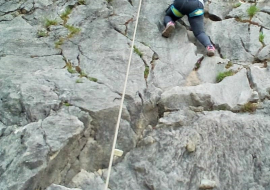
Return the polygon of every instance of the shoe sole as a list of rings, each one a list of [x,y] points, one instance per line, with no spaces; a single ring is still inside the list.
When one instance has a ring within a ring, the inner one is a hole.
[[[214,56],[215,52],[210,51],[212,52],[207,52],[207,55],[210,57]]]
[[[174,30],[176,28],[172,25],[168,26],[162,33],[162,36],[167,38],[170,37],[170,36]]]

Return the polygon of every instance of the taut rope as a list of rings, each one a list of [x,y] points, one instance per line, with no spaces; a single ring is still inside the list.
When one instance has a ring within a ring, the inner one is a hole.
[[[126,74],[125,80],[124,87],[122,95],[120,107],[115,132],[112,149],[110,159],[108,171],[108,175],[107,176],[105,188],[104,190],[107,190],[108,188],[109,181],[111,172],[112,165],[114,154],[114,152],[116,144],[119,128],[122,112],[123,105],[124,101],[124,97],[126,92],[126,89],[128,78],[129,73],[130,69],[131,60],[133,52],[133,50],[137,28],[140,12],[142,1],[143,0],[140,0],[138,8],[136,22],[133,36],[132,43],[130,50],[130,53],[128,65],[127,69]]]

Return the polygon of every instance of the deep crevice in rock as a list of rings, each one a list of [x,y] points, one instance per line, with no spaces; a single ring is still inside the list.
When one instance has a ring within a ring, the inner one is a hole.
[[[251,89],[255,89],[256,85],[253,80],[253,77],[252,76],[250,67],[247,67],[246,69],[247,73],[246,71],[248,82],[249,80],[250,87]]]

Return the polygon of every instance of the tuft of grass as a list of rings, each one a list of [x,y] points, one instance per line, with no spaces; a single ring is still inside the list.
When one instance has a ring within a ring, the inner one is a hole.
[[[53,25],[57,25],[58,23],[56,19],[51,19],[53,20],[46,18],[45,21],[45,27],[48,28]]]
[[[230,60],[227,65],[224,67],[227,69],[233,66],[233,64]]]
[[[146,80],[149,74],[149,66],[145,66],[144,75],[144,77]]]
[[[70,106],[72,105],[67,102],[65,102],[64,105],[66,106]]]
[[[263,32],[260,32],[259,37],[259,41],[263,44],[264,44],[264,40],[265,34],[264,36]]]
[[[234,75],[234,72],[231,70],[228,71],[219,73],[216,79],[217,82],[220,82],[226,77]]]
[[[43,37],[47,37],[48,36],[48,32],[47,31],[39,30],[37,33],[37,37],[40,37],[38,38]]]
[[[258,107],[258,104],[249,102],[243,105],[242,106],[240,110],[242,112],[255,112]]]
[[[78,71],[74,70],[72,65],[69,61],[65,63],[67,64],[66,65],[68,72],[72,74],[77,72]]]
[[[65,25],[65,27],[69,30],[70,34],[67,36],[71,37],[79,33],[81,30],[80,28],[77,28],[71,25]]]
[[[241,6],[241,3],[240,2],[235,4],[234,3],[233,8],[237,8]]]
[[[80,74],[80,77],[86,77],[87,79],[87,74],[83,71],[82,71],[78,74]]]
[[[83,83],[81,79],[77,79],[76,82],[77,83]]]
[[[140,51],[135,45],[133,48],[135,53],[141,57],[143,56],[143,53],[141,52]]]
[[[63,44],[65,39],[61,37],[58,41],[55,42],[55,47],[58,48]]]
[[[251,19],[259,10],[256,6],[257,5],[251,5],[247,10],[247,12]]]
[[[78,3],[80,5],[86,5],[86,1],[84,0],[78,0],[77,4]]]
[[[68,6],[65,10],[60,16],[61,19],[64,20],[65,23],[69,17],[69,16],[72,11],[73,10],[69,7]]]
[[[89,80],[95,82],[99,81],[98,80],[98,79],[92,77],[88,77]]]

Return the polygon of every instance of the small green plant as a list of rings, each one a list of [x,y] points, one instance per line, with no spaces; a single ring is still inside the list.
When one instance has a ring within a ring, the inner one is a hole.
[[[77,79],[76,82],[77,83],[83,83],[81,79]]]
[[[227,69],[233,66],[233,64],[230,60],[225,67]]]
[[[249,102],[243,105],[242,106],[240,111],[243,112],[255,112],[258,107],[257,103],[253,103]]]
[[[69,31],[70,32],[69,37],[71,37],[76,34],[77,34],[82,30],[79,28],[77,28],[71,25],[65,25],[65,26]]]
[[[70,106],[72,105],[67,102],[65,102],[64,105],[66,106]]]
[[[61,19],[64,20],[65,23],[69,17],[69,15],[72,11],[73,10],[69,7],[68,6],[65,10],[60,16]]]
[[[77,71],[73,69],[72,62],[71,64],[68,60],[66,63],[66,66],[64,67],[67,67],[68,72],[72,74],[77,72]]]
[[[141,57],[143,56],[143,53],[141,52],[140,51],[136,46],[132,47],[134,48],[134,52]]]
[[[97,79],[92,77],[88,77],[89,80],[95,82],[99,81]]]
[[[80,77],[86,77],[87,79],[87,74],[83,71],[82,71],[78,74],[80,74]]]
[[[234,75],[233,71],[231,70],[228,71],[219,73],[216,79],[217,82],[220,82],[226,77]]]
[[[40,30],[37,32],[37,36],[40,38],[41,37],[47,37],[48,36],[48,32],[47,31]]]
[[[264,36],[263,32],[260,32],[259,37],[259,41],[263,44],[264,44],[264,40],[265,34]]]
[[[149,66],[145,66],[144,75],[145,80],[148,76],[149,74]]]
[[[257,5],[251,5],[247,10],[247,12],[251,19],[259,10],[256,6]]]
[[[45,21],[45,27],[48,28],[53,25],[57,25],[58,23],[56,19],[52,19],[52,20],[46,18]]]
[[[236,8],[241,6],[241,3],[240,2],[235,4],[234,3],[233,8]]]
[[[84,0],[78,0],[78,4],[81,5],[86,5],[86,1]]]
[[[63,44],[65,39],[61,37],[58,41],[55,42],[55,47],[58,48]]]

